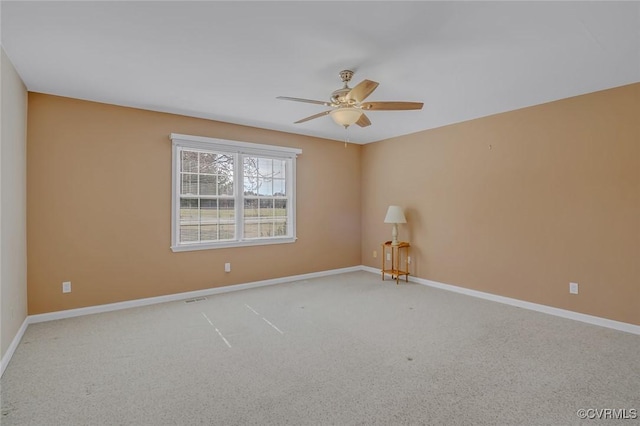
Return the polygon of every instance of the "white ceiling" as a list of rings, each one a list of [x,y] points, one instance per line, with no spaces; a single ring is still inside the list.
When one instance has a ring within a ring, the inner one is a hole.
[[[381,84],[367,100],[423,101],[426,105],[422,111],[368,111],[372,126],[348,128],[351,142],[365,143],[590,92],[640,81],[640,3],[636,2],[325,2],[177,2],[60,2],[1,2],[2,45],[30,91],[181,114],[344,141],[346,132],[327,116],[297,125],[296,120],[326,110],[324,106],[276,100],[278,95],[326,100],[341,84],[338,74],[343,68],[356,71],[351,86],[366,78]]]

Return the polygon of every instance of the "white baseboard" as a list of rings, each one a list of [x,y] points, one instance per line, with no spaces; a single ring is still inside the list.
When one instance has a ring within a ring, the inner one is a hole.
[[[409,276],[409,281],[435,288],[458,293],[478,298],[492,301],[509,305],[543,313],[595,325],[630,333],[640,335],[640,326],[632,324],[589,315],[567,310],[506,297],[493,294],[433,281],[412,276]],[[378,274],[382,272],[378,269],[366,266],[362,266],[361,270]]]
[[[36,323],[74,317],[138,307],[155,304],[182,300],[247,289],[321,277],[362,270],[360,266],[350,267],[304,274],[252,282],[180,293],[134,300],[94,306],[47,313],[29,316],[29,323]]]
[[[431,287],[459,293],[483,299],[518,307],[543,313],[595,325],[630,333],[640,335],[640,326],[632,324],[576,312],[544,305],[492,294],[470,289],[455,286],[410,276],[409,280]]]
[[[80,316],[119,310],[193,298],[278,284],[358,271],[362,270],[360,266],[350,267],[316,272],[247,283],[200,290],[114,303],[67,310],[27,316],[1,361],[1,377],[10,361],[29,324],[75,317]]]
[[[381,269],[379,268],[375,268],[363,265],[361,265],[361,270],[368,272],[370,272],[376,274],[381,275]]]
[[[149,305],[248,289],[345,273],[359,271],[364,271],[376,274],[381,274],[380,269],[362,265],[357,266],[284,277],[247,283],[147,298],[115,303],[27,316],[2,359],[0,376],[3,374],[24,334],[29,324],[113,311]],[[640,335],[640,326],[575,312],[501,296],[411,276],[409,276],[409,281],[435,288],[454,292],[492,301],[587,323],[634,334]]]
[[[22,324],[4,355],[2,356],[1,363],[0,377],[2,376],[21,340],[26,330],[29,323],[29,317],[27,316],[24,320]]]

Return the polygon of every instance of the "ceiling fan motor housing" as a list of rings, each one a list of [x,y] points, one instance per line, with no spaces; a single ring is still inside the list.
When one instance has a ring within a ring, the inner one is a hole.
[[[347,86],[336,90],[332,92],[331,101],[338,106],[352,105],[355,104],[355,101],[346,99],[346,97],[351,90],[352,89]]]

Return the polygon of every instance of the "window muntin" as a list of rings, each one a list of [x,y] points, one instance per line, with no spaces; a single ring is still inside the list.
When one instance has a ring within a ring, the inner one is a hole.
[[[234,240],[236,233],[235,214],[234,175],[235,157],[227,153],[180,148],[180,207],[179,244],[219,241],[224,240]]]
[[[173,175],[172,250],[178,251],[262,244],[269,244],[295,241],[295,157],[302,152],[298,149],[173,134]]]

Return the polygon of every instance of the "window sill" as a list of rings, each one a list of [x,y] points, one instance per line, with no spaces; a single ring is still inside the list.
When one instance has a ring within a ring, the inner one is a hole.
[[[173,252],[180,252],[201,250],[218,249],[224,248],[243,247],[269,245],[290,243],[294,243],[298,238],[272,238],[274,239],[233,241],[218,243],[190,244],[184,244],[170,247]]]

